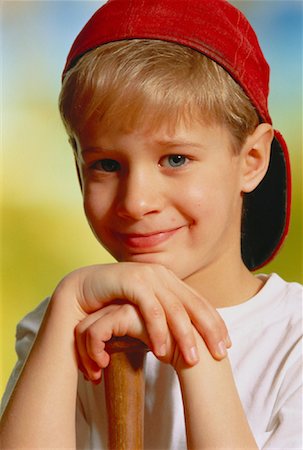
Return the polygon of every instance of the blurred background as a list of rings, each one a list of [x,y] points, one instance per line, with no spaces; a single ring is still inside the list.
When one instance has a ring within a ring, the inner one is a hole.
[[[80,266],[111,261],[110,257],[95,240],[86,223],[82,209],[80,192],[74,168],[73,157],[57,109],[57,99],[60,87],[60,76],[69,49],[76,35],[92,14],[104,1],[15,1],[7,0],[1,2],[1,193],[1,252],[0,393],[1,397],[16,358],[14,351],[15,328],[18,321],[53,291],[54,287],[66,273]],[[290,281],[294,280],[303,282],[302,251],[302,2],[289,0],[244,0],[232,2],[247,15],[256,31],[266,57],[272,69],[270,105],[274,126],[282,132],[290,150],[294,178],[292,221],[288,239],[275,261],[264,268],[263,272],[277,272]]]

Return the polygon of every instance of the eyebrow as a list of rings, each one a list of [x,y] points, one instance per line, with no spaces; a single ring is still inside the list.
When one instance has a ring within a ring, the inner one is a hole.
[[[200,147],[201,143],[196,141],[195,141],[180,137],[171,137],[173,138],[168,137],[166,138],[160,138],[154,141],[158,144],[161,145],[173,145],[177,146],[178,145],[182,145]]]
[[[204,147],[202,143],[193,141],[191,141],[184,139],[158,139],[160,140],[156,140],[156,144],[160,146],[167,147],[189,147],[194,148],[192,147],[198,148],[200,149]]]
[[[83,149],[82,148],[80,153],[82,154],[82,155],[86,153],[101,153],[107,151],[111,151],[109,150],[104,149],[101,147],[87,147]]]
[[[172,148],[177,147],[188,147],[192,148],[201,149],[205,148],[205,147],[202,143],[180,138],[173,139],[167,138],[168,139],[164,138],[160,139],[155,139],[154,144],[160,147]],[[81,156],[86,154],[87,153],[94,153],[96,154],[105,152],[107,153],[115,150],[109,148],[107,149],[100,147],[89,146],[81,150],[80,154]]]

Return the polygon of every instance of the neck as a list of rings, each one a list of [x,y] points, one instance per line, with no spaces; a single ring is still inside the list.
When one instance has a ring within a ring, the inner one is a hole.
[[[241,260],[240,264],[224,263],[219,267],[220,263],[215,263],[211,266],[202,269],[187,277],[184,281],[212,304],[216,308],[220,308],[232,306],[243,303],[255,296],[263,286],[263,282],[252,274],[246,267]]]

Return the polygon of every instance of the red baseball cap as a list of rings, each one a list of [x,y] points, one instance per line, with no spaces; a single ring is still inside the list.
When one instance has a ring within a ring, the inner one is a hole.
[[[272,123],[268,108],[269,80],[269,67],[265,59],[254,31],[244,15],[240,11],[225,0],[109,0],[90,19],[76,38],[70,50],[62,76],[87,52],[105,43],[136,38],[161,40],[184,45],[202,53],[222,66],[243,89],[258,112],[261,122]],[[252,271],[268,263],[278,252],[287,234],[290,220],[291,184],[289,157],[286,144],[281,134],[276,129],[272,145],[270,164],[266,175],[258,187],[252,192],[245,195],[245,212],[242,222],[242,257],[247,267]]]

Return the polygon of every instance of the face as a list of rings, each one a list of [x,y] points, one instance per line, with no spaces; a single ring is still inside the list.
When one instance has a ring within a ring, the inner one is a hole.
[[[240,156],[233,153],[230,148],[231,137],[225,128],[218,126],[208,126],[196,123],[187,126],[180,124],[172,130],[165,124],[155,132],[147,129],[141,129],[129,132],[121,130],[102,129],[101,123],[91,122],[76,137],[78,151],[77,158],[82,184],[85,212],[89,223],[100,243],[119,261],[159,263],[173,270],[182,280],[213,265],[230,263],[235,258],[239,258],[240,250],[241,191],[240,187],[241,171]]]

